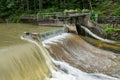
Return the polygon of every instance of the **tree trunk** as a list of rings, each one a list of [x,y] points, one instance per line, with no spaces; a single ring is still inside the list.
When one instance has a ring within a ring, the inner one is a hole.
[[[36,0],[34,0],[34,10],[36,10]]]
[[[42,10],[43,5],[42,4],[42,0],[39,0],[39,10]]]
[[[92,7],[91,0],[89,0],[89,3],[91,11],[92,11]]]
[[[29,0],[26,0],[27,4],[27,11],[29,11]]]

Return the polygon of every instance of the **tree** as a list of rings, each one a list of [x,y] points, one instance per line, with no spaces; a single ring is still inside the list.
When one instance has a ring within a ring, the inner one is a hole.
[[[42,10],[42,6],[43,8],[42,4],[42,0],[39,0],[39,10]]]

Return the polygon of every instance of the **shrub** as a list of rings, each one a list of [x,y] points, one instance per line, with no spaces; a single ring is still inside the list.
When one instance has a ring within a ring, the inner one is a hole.
[[[119,8],[116,8],[113,14],[113,15],[118,16],[120,16],[120,6],[117,7]]]

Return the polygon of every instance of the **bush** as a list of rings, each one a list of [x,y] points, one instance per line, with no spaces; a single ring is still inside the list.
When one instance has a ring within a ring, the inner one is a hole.
[[[105,32],[105,34],[110,34],[111,33],[120,31],[120,28],[115,28],[112,26],[106,25],[104,25],[102,26]]]
[[[116,8],[113,14],[113,15],[118,16],[120,16],[120,6],[117,7],[119,8]]]
[[[85,13],[89,13],[91,11],[87,9],[82,9],[82,11],[80,12]]]
[[[57,11],[57,9],[55,8],[50,8],[42,10],[43,13],[52,13]]]
[[[10,21],[14,23],[18,23],[20,21],[20,17],[18,16],[12,16],[11,18],[10,16]]]

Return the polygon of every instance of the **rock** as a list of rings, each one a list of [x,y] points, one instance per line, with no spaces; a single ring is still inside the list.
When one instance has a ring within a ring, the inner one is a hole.
[[[120,32],[112,32],[114,33],[110,33],[107,35],[109,39],[116,40],[120,40]]]

